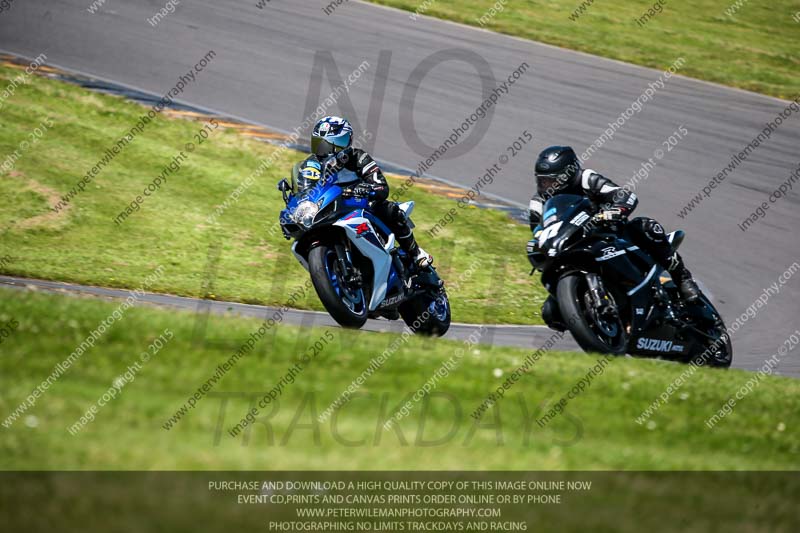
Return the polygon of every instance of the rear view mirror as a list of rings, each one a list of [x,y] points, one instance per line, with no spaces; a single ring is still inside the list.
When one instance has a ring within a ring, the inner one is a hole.
[[[277,189],[282,192],[283,199],[285,203],[288,203],[288,197],[287,193],[291,190],[291,186],[287,180],[288,179],[281,179],[277,185]]]

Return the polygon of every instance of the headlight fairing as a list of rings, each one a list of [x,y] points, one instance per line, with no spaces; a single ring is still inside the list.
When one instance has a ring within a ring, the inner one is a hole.
[[[319,207],[316,203],[309,200],[300,202],[294,212],[294,220],[308,229],[313,224],[314,218],[319,211]]]

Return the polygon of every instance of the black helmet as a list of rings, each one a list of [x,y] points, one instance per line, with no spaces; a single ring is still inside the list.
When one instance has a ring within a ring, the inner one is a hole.
[[[350,147],[352,143],[352,136],[353,130],[349,122],[345,119],[333,116],[329,116],[322,119],[316,124],[313,130],[311,140],[311,149],[314,154],[321,158],[327,157]]]
[[[540,152],[535,165],[535,172],[537,184],[537,192],[540,197],[545,200],[577,183],[581,171],[580,163],[573,149],[567,146],[552,146]]]

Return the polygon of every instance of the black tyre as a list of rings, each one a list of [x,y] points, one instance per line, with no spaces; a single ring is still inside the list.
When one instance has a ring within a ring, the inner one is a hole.
[[[611,318],[598,317],[592,308],[587,281],[584,275],[576,273],[567,275],[560,279],[557,288],[557,298],[561,314],[564,322],[581,348],[586,351],[615,354],[621,354],[625,353],[628,338],[624,325],[619,317]]]
[[[451,314],[449,302],[445,289],[441,288],[436,294],[424,294],[399,306],[398,310],[407,326],[416,333],[435,336],[442,336],[448,331],[451,321]]]
[[[705,295],[701,295],[701,305],[705,306],[704,313],[713,319],[714,324],[707,328],[706,333],[715,339],[704,339],[703,348],[702,352],[694,354],[691,361],[697,365],[702,366],[708,366],[720,368],[728,368],[731,366],[733,353],[731,340],[723,321],[713,305]]]
[[[367,320],[368,306],[363,287],[350,287],[344,278],[335,249],[326,245],[319,245],[310,251],[308,260],[310,273],[313,285],[324,307],[337,323],[346,328],[361,328]]]

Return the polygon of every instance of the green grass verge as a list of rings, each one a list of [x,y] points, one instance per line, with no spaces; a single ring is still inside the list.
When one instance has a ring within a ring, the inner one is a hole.
[[[0,469],[206,469],[267,469],[557,470],[568,469],[675,470],[795,470],[800,464],[800,414],[796,408],[800,381],[768,376],[710,431],[703,423],[753,375],[742,371],[698,370],[651,419],[651,425],[638,425],[634,419],[688,367],[649,360],[615,359],[543,429],[534,421],[543,404],[553,405],[597,362],[598,355],[547,352],[476,425],[469,413],[528,356],[528,350],[480,345],[471,348],[448,376],[441,378],[429,398],[414,404],[395,430],[382,431],[380,421],[393,412],[465,344],[454,341],[412,338],[389,357],[335,417],[321,424],[314,421],[397,335],[330,329],[333,340],[285,389],[275,410],[263,409],[270,425],[255,424],[247,438],[226,433],[251,407],[250,397],[269,391],[310,344],[326,333],[281,325],[268,333],[251,354],[244,357],[169,432],[161,426],[257,328],[260,321],[230,317],[209,317],[204,341],[198,342],[196,316],[146,307],[130,309],[9,428],[0,427]],[[16,319],[20,326],[2,342],[0,406],[3,421],[118,305],[114,302],[4,290],[0,292],[0,325]],[[175,336],[136,375],[111,402],[99,409],[96,418],[73,436],[66,430],[85,412],[166,328]]]
[[[20,152],[13,169],[0,170],[0,259],[0,273],[132,289],[161,264],[165,275],[149,290],[241,302],[275,304],[285,302],[284,284],[287,279],[304,279],[308,276],[291,254],[289,242],[284,240],[279,230],[270,235],[283,204],[275,185],[304,154],[285,150],[212,226],[205,221],[248,176],[279,149],[274,146],[248,139],[232,130],[216,130],[187,157],[180,170],[120,226],[113,219],[162,171],[195,135],[202,123],[159,116],[70,203],[70,208],[55,215],[48,207],[68,192],[118,138],[135,125],[146,108],[116,97],[95,93],[61,82],[33,76],[5,105],[0,121],[0,154]],[[540,308],[545,294],[537,279],[528,277],[529,265],[523,252],[530,230],[501,213],[475,209],[466,210],[433,239],[425,234],[455,202],[426,192],[413,187],[404,198],[416,201],[415,220],[419,242],[436,257],[440,273],[449,284],[454,321],[498,323],[541,323]],[[19,147],[42,122],[52,121],[38,142],[23,150]],[[19,72],[0,67],[0,85],[4,86]],[[315,295],[298,306],[322,309]],[[469,265],[475,265],[467,280],[462,275]]]
[[[636,22],[657,2],[616,0],[588,1],[583,4],[590,4],[576,20],[569,19],[582,5],[582,0],[557,1],[433,0],[369,0],[377,3],[480,27],[480,19],[486,15],[484,28],[491,30],[653,68],[666,69],[680,56],[687,60],[680,74],[784,98],[793,98],[800,94],[800,39],[800,5],[794,0],[778,0],[771,2],[742,2],[738,8],[733,0],[665,0],[662,12],[644,20],[642,27]],[[492,17],[490,9],[504,5],[504,9]],[[726,13],[731,8],[732,17]]]

